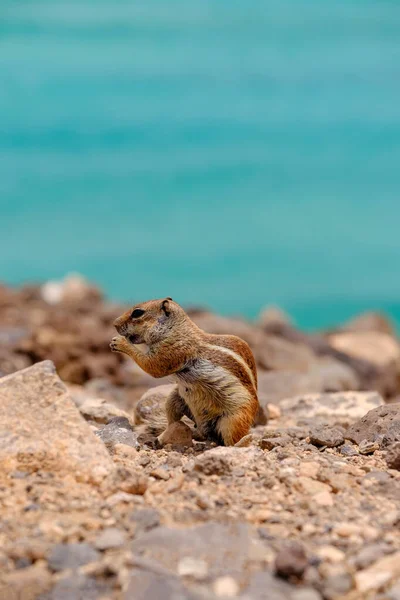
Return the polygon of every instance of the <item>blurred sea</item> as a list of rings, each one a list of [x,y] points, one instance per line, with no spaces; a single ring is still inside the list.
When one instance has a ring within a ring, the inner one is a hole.
[[[300,325],[309,328],[333,324],[367,307],[387,310],[400,322],[400,3],[396,0],[172,0],[148,0],[142,3],[118,0],[2,0],[0,7],[0,280],[13,283],[60,277],[69,271],[78,271],[101,284],[112,298],[136,300],[169,295],[183,304],[207,305],[220,312],[255,316],[265,304],[276,303],[290,311]]]

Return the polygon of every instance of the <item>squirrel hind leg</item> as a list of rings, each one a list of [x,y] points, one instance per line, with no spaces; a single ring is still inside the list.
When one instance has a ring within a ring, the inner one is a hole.
[[[226,446],[230,446],[236,444],[243,437],[248,434],[254,420],[254,416],[252,412],[243,409],[232,415],[220,417],[218,425],[219,432]]]
[[[204,439],[215,442],[217,444],[222,446],[226,445],[223,437],[220,431],[220,425],[221,417],[217,417],[204,422],[200,425],[200,432]]]

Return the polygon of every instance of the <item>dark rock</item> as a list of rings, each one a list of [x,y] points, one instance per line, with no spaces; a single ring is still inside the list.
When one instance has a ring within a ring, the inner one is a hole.
[[[312,444],[319,446],[335,447],[339,446],[343,444],[344,440],[342,432],[338,428],[330,427],[317,427],[312,430],[309,437]]]
[[[398,441],[391,446],[390,447],[386,456],[386,460],[388,467],[392,469],[399,470],[400,472],[400,444]]]
[[[115,417],[110,420],[110,422],[101,429],[96,431],[96,435],[103,441],[108,448],[112,448],[117,444],[125,444],[135,448],[139,448],[139,445],[137,436],[134,432],[127,418],[123,417]]]
[[[303,575],[308,565],[308,560],[303,546],[297,542],[293,542],[286,545],[278,551],[275,561],[275,568],[277,575],[285,579],[288,579],[292,577],[301,578]]]
[[[47,559],[49,567],[52,571],[58,572],[67,569],[76,569],[81,566],[99,559],[100,555],[90,544],[84,543],[68,543],[63,544],[58,544],[53,547]]]
[[[375,442],[378,436],[383,436],[382,441],[382,448],[387,447],[396,441],[400,441],[400,403],[381,406],[370,411],[354,424],[350,426],[345,435],[346,438],[358,444],[365,440],[371,442]]]
[[[357,570],[365,569],[366,568],[384,556],[390,550],[390,546],[383,543],[376,543],[363,547],[354,557],[351,562]]]

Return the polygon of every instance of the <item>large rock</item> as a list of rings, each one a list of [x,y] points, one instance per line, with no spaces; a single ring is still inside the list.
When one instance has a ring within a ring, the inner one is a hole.
[[[398,379],[400,372],[400,347],[398,341],[388,334],[377,331],[356,330],[337,333],[329,336],[329,342],[332,348],[343,357],[348,356],[355,365],[358,360],[364,385],[371,389],[375,389],[388,396],[394,396],[398,391]]]
[[[347,431],[345,437],[350,440],[358,444],[365,440],[369,442],[374,442],[379,435],[382,447],[386,447],[395,442],[400,441],[400,403],[399,403],[379,407],[371,410],[360,419],[355,422]]]
[[[161,419],[161,422],[165,421],[165,426],[167,423],[165,409],[165,403],[167,398],[176,386],[175,384],[166,384],[154,387],[153,387],[146,391],[142,396],[136,405],[134,411],[134,420],[136,425],[146,423],[150,417],[153,419],[157,418]]]
[[[241,523],[235,523],[228,525],[217,523],[208,523],[203,525],[184,529],[176,529],[163,526],[152,530],[140,536],[133,542],[132,547],[133,552],[172,573],[178,573],[180,563],[189,557],[201,562],[209,577],[216,577],[230,573],[242,573],[252,555],[252,542],[247,524]]]
[[[17,470],[34,472],[38,470],[51,472],[62,476],[69,475],[80,481],[100,482],[103,478],[113,472],[114,467],[105,447],[96,437],[82,417],[72,401],[64,385],[59,378],[51,361],[45,361],[0,379],[0,467],[7,472]]]
[[[340,392],[342,393],[324,394],[309,394],[283,400],[280,405],[283,414],[291,417],[297,420],[302,419],[309,421],[324,422],[331,424],[339,424],[347,426],[355,422],[369,410],[376,408],[384,404],[382,397],[377,392]]]
[[[391,321],[383,314],[372,312],[365,312],[345,323],[341,329],[346,331],[361,332],[365,331],[382,333],[395,336],[395,329]]]

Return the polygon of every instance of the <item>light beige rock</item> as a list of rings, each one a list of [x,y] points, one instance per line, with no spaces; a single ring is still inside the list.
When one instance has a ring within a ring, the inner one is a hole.
[[[400,359],[400,347],[397,341],[391,336],[385,333],[366,331],[356,331],[354,332],[346,332],[334,334],[329,337],[330,344],[337,350],[345,353],[353,357],[365,360],[379,367],[384,368],[393,363],[399,363]]]
[[[356,589],[361,593],[366,594],[373,591],[377,591],[396,578],[400,576],[400,552],[395,553],[384,557],[366,569],[355,574],[355,579]]]
[[[78,406],[79,410],[85,419],[94,421],[101,424],[107,424],[113,417],[125,417],[129,419],[129,414],[103,399],[99,398],[88,398]]]
[[[174,384],[165,384],[150,388],[144,393],[136,405],[134,411],[134,418],[135,424],[141,424],[146,422],[151,417],[152,419],[159,418],[167,423],[165,411],[165,401],[172,391],[177,386]]]
[[[345,553],[339,549],[333,546],[321,546],[316,552],[317,556],[324,561],[327,561],[333,563],[339,563],[345,560]]]
[[[283,414],[297,419],[300,418],[313,419],[318,418],[326,421],[330,423],[336,423],[347,425],[355,422],[368,412],[368,411],[384,404],[382,397],[377,392],[341,392],[329,394],[308,394],[286,399],[281,402],[280,405]]]
[[[226,598],[236,597],[239,593],[240,589],[238,583],[232,577],[228,576],[220,577],[213,582],[213,590],[216,596]]]
[[[39,470],[62,476],[69,475],[80,481],[99,482],[114,471],[113,463],[104,445],[98,440],[73,403],[64,385],[59,378],[51,361],[45,361],[0,379],[0,468],[7,472],[17,470],[32,472]]]

